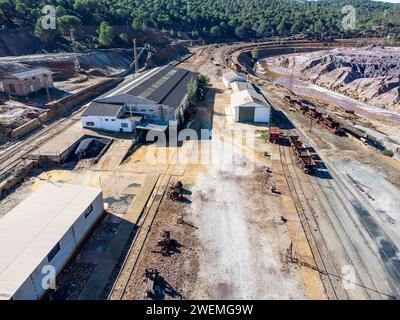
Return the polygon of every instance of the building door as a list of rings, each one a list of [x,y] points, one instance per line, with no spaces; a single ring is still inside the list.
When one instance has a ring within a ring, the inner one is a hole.
[[[254,122],[254,114],[255,112],[253,107],[239,107],[239,122]]]

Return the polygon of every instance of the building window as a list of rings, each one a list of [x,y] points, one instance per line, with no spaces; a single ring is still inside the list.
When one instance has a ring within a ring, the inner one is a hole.
[[[93,210],[93,206],[91,203],[88,208],[84,211],[84,217],[87,218]]]
[[[60,250],[60,246],[59,241],[48,254],[47,257],[49,262],[51,261]]]
[[[86,122],[86,126],[94,126],[94,122]]]
[[[128,126],[128,124],[126,123],[121,123],[121,127],[123,128],[127,128]]]

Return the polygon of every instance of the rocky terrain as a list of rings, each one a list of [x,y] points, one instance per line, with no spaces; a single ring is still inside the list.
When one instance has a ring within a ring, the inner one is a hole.
[[[346,95],[366,103],[394,111],[400,112],[400,48],[376,46],[375,45],[361,48],[345,48],[319,51],[317,52],[297,54],[276,58],[274,62],[277,66],[288,68],[293,68],[299,75],[301,80],[314,83],[319,86],[327,88]]]

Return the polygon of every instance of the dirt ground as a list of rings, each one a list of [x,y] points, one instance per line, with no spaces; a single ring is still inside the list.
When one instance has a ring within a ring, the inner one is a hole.
[[[158,148],[153,145],[144,145],[123,161],[130,148],[130,141],[116,141],[96,165],[87,164],[55,169],[40,174],[22,186],[27,195],[37,189],[43,180],[72,183],[101,187],[107,208],[105,216],[58,279],[59,289],[52,298],[58,299],[107,298],[107,293],[120,268],[134,236],[138,216],[133,217],[129,210],[140,202],[147,209],[157,200],[161,201],[130,280],[126,299],[145,299],[145,285],[143,275],[145,268],[158,268],[165,288],[163,299],[245,299],[327,299],[318,271],[295,264],[287,263],[286,253],[292,242],[296,242],[297,250],[312,264],[313,258],[280,170],[278,158],[264,156],[265,151],[272,152],[272,146],[262,138],[261,132],[268,129],[262,125],[240,124],[233,121],[229,104],[229,94],[220,81],[221,68],[216,66],[205,56],[196,57],[196,66],[202,69],[213,81],[213,85],[190,126],[198,131],[212,128],[211,139],[184,142],[181,147]],[[185,189],[183,201],[173,202],[166,193],[150,197],[154,190],[158,175],[170,176],[170,184],[181,180]],[[169,231],[176,244],[169,256],[160,255],[157,243],[165,229]],[[266,167],[276,168],[276,175],[269,181],[265,172]],[[281,196],[273,195],[270,191],[271,184],[276,184],[282,192]],[[179,163],[171,161],[174,155],[178,155]],[[282,222],[281,215],[288,219],[287,223]],[[163,158],[164,150],[170,158]]]
[[[295,237],[298,230],[288,230],[288,225],[281,222],[280,217],[288,210],[282,208],[281,198],[273,195],[269,192],[270,185],[264,171],[267,166],[271,166],[271,159],[263,155],[264,151],[270,150],[271,146],[261,138],[259,132],[265,130],[265,127],[234,123],[230,114],[229,101],[229,92],[224,89],[221,82],[214,82],[213,88],[209,92],[203,105],[197,113],[197,117],[203,119],[200,128],[212,128],[212,139],[200,141],[193,146],[193,151],[188,163],[184,165],[183,175],[173,175],[172,181],[181,180],[186,190],[184,201],[174,202],[166,196],[162,202],[145,244],[134,275],[131,279],[127,295],[128,299],[143,299],[145,295],[144,268],[157,268],[166,287],[164,299],[242,299],[246,298],[263,299],[324,299],[325,295],[317,272],[298,270],[304,268],[285,263],[285,254],[291,242],[291,236]],[[156,244],[161,238],[163,230],[171,231],[171,236],[180,245],[171,255],[166,257],[153,251],[159,250]],[[245,138],[234,139],[232,132],[242,130],[256,134],[249,144]],[[198,163],[198,159],[208,159],[211,145],[213,156],[209,162]],[[304,236],[298,245],[308,247]],[[309,285],[303,286],[304,276],[309,280]],[[185,222],[182,225],[177,222],[181,216]],[[223,141],[234,142],[225,145]],[[196,128],[196,118],[192,124]]]

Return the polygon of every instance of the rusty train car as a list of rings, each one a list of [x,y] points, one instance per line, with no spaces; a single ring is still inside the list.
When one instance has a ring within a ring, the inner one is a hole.
[[[315,173],[316,169],[316,163],[312,155],[307,148],[300,139],[299,136],[291,135],[289,138],[290,144],[293,149],[296,156],[297,161],[304,172],[308,174],[312,174]]]

